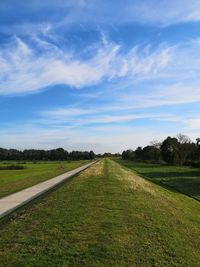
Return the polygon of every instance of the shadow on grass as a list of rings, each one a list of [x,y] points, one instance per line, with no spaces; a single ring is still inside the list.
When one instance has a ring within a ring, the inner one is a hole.
[[[155,172],[151,171],[147,172],[141,172],[144,173],[149,177],[153,179],[162,179],[171,178],[173,179],[178,177],[183,178],[199,179],[200,181],[200,171],[195,171],[179,172],[181,171],[174,172],[170,171],[164,172],[164,169],[163,172]]]

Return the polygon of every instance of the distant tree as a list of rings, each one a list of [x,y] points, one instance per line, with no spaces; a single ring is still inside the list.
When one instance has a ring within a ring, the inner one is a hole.
[[[135,151],[134,155],[135,153],[135,159],[138,160],[142,160],[143,158],[143,154],[142,147],[138,147]]]
[[[95,157],[95,153],[93,151],[87,152],[89,151],[74,151],[70,152],[70,153],[62,148],[60,148],[44,151],[46,150],[29,149],[23,150],[25,151],[21,151],[14,149],[8,149],[0,148],[0,160],[28,160],[32,161],[39,160],[71,160],[88,159],[92,159]]]
[[[90,151],[89,154],[90,159],[94,159],[95,157],[95,153],[92,151]]]
[[[150,145],[152,146],[147,146],[143,148],[142,153],[142,157],[144,160],[148,160],[157,162],[157,161],[161,160],[161,153],[160,149],[156,146]]]
[[[177,151],[179,163],[180,165],[184,165],[183,164],[192,150],[191,141],[188,136],[182,134],[178,134],[177,136],[178,142],[178,147]]]
[[[189,152],[187,156],[187,159],[185,160],[192,161],[198,161],[200,158],[200,154],[199,156],[200,152],[199,154],[200,150],[199,152],[198,147],[195,143],[191,143],[187,146],[189,146]]]
[[[160,142],[157,140],[152,140],[150,143],[152,146],[158,149],[160,149],[160,148],[162,144],[162,142]]]
[[[62,148],[58,148],[54,150],[54,159],[57,160],[64,160],[66,157],[65,150]]]
[[[196,138],[196,143],[199,148],[200,145],[200,138]]]
[[[191,142],[190,138],[186,135],[180,133],[176,135],[178,136],[177,137],[178,141],[180,144],[191,143]]]
[[[135,158],[135,154],[133,150],[129,149],[130,150],[123,151],[122,155],[122,159],[127,160],[134,160]]]
[[[174,137],[169,137],[163,141],[162,145],[161,146],[162,156],[165,161],[170,164],[174,164],[178,163],[179,165],[183,165],[183,164],[186,160],[191,152],[193,148],[191,141],[188,136],[182,134],[178,134],[176,138]]]
[[[103,155],[103,157],[112,157],[113,155],[113,154],[109,152],[105,152]]]
[[[115,157],[121,157],[121,154],[120,153],[116,153],[112,155]]]
[[[196,159],[199,160],[200,160],[200,138],[197,138],[196,141]]]
[[[143,148],[139,147],[134,151],[130,149],[122,152],[122,159],[144,161],[151,161],[158,162],[162,160],[169,164],[177,164],[181,165],[185,164],[191,166],[200,166],[200,138],[196,138],[196,144],[192,142],[188,136],[179,133],[176,137],[172,137],[168,136],[162,143],[156,140],[151,141],[150,145]]]
[[[177,151],[178,149],[178,140],[177,138],[173,138],[169,136],[163,141],[163,142],[161,146],[161,151],[163,160],[167,162],[169,164],[173,164],[177,163],[178,159]]]

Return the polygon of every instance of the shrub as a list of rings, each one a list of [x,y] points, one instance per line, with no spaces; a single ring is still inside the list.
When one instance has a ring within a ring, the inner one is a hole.
[[[0,166],[0,170],[19,170],[24,169],[26,168],[22,165],[9,165],[7,166]]]

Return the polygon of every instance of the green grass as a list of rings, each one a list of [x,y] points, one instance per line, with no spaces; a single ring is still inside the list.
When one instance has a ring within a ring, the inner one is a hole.
[[[102,266],[106,267],[129,266],[145,267],[156,266],[185,266],[196,267],[200,266],[200,232],[199,228],[200,222],[200,207],[198,202],[184,195],[170,191],[136,176],[130,171],[113,161],[105,159],[94,165],[76,177],[65,183],[59,188],[31,206],[14,214],[8,221],[2,220],[0,227],[0,266],[74,266],[84,266],[89,267]]]
[[[17,170],[0,170],[0,198],[5,196],[16,192],[28,187],[44,181],[48,179],[81,166],[81,165],[85,164],[90,161],[84,160],[79,161],[65,162],[41,162],[33,163],[19,164],[25,167],[25,169]],[[5,168],[8,164],[8,166],[12,164],[18,164],[15,162],[1,162],[0,167]]]
[[[185,167],[171,166],[156,164],[141,163],[130,161],[118,159],[116,161],[126,167],[136,172],[144,177],[148,178],[157,183],[163,186],[166,186],[200,200],[200,168]]]

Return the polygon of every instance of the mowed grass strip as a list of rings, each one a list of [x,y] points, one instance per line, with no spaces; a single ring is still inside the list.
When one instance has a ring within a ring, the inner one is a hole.
[[[199,168],[172,166],[163,165],[159,164],[155,164],[141,163],[118,159],[114,159],[119,163],[124,166],[136,172],[144,177],[148,178],[157,183],[171,188],[188,195],[199,200],[200,200],[200,168]]]
[[[71,170],[79,167],[89,162],[88,160],[79,160],[81,161],[63,162],[45,162],[31,163],[21,164],[26,168],[19,170],[0,170],[0,198],[16,192],[44,181]],[[6,165],[0,162],[0,166],[6,167]]]
[[[139,266],[143,267],[148,266],[200,266],[200,239],[200,233],[199,229],[200,221],[200,207],[198,202],[181,194],[171,192],[141,178],[113,161],[105,159],[97,163],[76,177],[67,182],[61,187],[44,198],[30,208],[15,214],[10,222],[2,221],[0,233],[0,266],[93,266]]]

